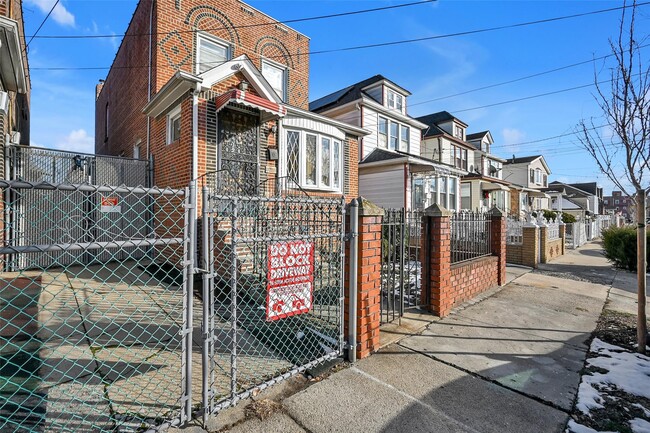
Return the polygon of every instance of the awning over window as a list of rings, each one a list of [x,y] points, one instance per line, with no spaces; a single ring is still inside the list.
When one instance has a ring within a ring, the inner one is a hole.
[[[550,195],[546,193],[539,191],[532,190],[534,191],[529,191],[528,194],[529,197],[550,198]]]
[[[481,185],[482,190],[485,191],[490,191],[497,190],[508,191],[511,189],[506,186],[501,184],[490,182],[483,182]]]
[[[231,102],[244,105],[253,108],[258,109],[274,117],[284,117],[287,113],[286,107],[259,96],[253,94],[249,92],[245,92],[237,89],[233,89],[219,96],[215,99],[216,111],[217,112],[224,108]]]
[[[23,94],[28,92],[28,83],[25,72],[25,68],[23,64],[22,51],[20,44],[19,29],[17,22],[5,17],[0,17],[0,76],[5,87],[5,90],[12,91]]]

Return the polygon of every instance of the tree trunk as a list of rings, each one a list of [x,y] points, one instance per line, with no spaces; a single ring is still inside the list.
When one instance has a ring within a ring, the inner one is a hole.
[[[645,205],[646,198],[644,189],[638,189],[636,193],[637,234],[637,267],[638,289],[638,306],[637,331],[638,353],[646,354],[646,337],[647,333],[646,310],[646,247],[647,249],[646,240]]]

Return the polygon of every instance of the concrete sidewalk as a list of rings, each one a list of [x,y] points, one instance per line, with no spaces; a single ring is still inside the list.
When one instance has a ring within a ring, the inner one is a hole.
[[[616,273],[603,257],[597,244],[592,243],[565,256],[537,272],[511,268],[511,281],[501,290],[482,301],[458,310],[447,318],[433,322],[416,335],[408,336],[348,368],[283,400],[284,411],[276,413],[264,421],[250,419],[233,427],[232,432],[501,432],[562,432],[578,386],[587,348],[586,344],[601,312]]]

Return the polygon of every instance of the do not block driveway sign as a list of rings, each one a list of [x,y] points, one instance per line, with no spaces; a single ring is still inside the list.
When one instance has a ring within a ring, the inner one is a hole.
[[[291,241],[289,242],[280,242],[269,245],[268,250],[267,295],[266,316],[267,322],[309,312],[312,308],[314,271],[314,242],[302,241]]]

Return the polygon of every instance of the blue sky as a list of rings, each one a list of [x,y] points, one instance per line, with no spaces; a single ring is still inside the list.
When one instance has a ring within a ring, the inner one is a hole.
[[[551,179],[567,182],[584,182],[596,180],[609,192],[613,186],[598,170],[588,154],[577,145],[574,136],[528,144],[517,144],[573,132],[580,119],[594,117],[597,125],[604,122],[593,97],[596,88],[591,87],[487,108],[478,107],[593,83],[595,70],[603,79],[607,77],[607,64],[598,61],[506,85],[437,100],[431,100],[591,59],[609,53],[608,39],[616,36],[621,11],[616,11],[537,25],[407,44],[311,56],[310,99],[314,99],[376,74],[382,74],[413,93],[408,102],[410,115],[417,116],[443,110],[451,112],[469,125],[469,133],[490,129],[495,140],[494,153],[506,157],[543,153],[553,172]],[[433,36],[576,14],[620,6],[621,1],[483,1],[441,0],[437,2],[386,11],[328,19],[295,23],[290,26],[311,37],[311,50],[315,51]],[[34,39],[29,48],[32,85],[32,145],[92,152],[94,140],[94,88],[99,79],[105,77],[107,70],[52,71],[37,68],[110,66],[121,38],[73,40]],[[137,0],[62,0],[38,35],[121,34],[126,30]],[[384,1],[266,1],[249,1],[252,6],[280,20],[286,20],[405,3]],[[26,35],[31,35],[42,21],[55,0],[24,0]],[[644,35],[650,34],[650,9],[649,5],[640,8],[636,31]],[[650,61],[650,47],[642,51],[643,60]]]

